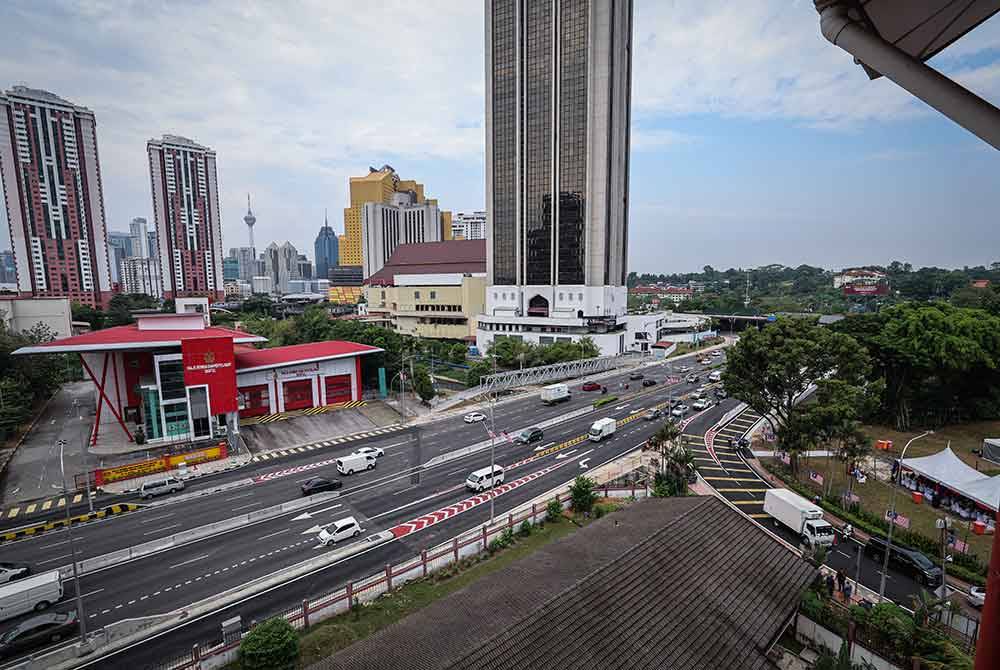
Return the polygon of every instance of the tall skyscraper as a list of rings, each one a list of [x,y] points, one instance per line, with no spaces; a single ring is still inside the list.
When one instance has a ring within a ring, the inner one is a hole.
[[[315,274],[317,279],[328,279],[329,268],[339,264],[339,244],[337,236],[329,224],[327,216],[324,212],[324,224],[321,228],[314,243],[315,263]]]
[[[629,347],[625,340],[627,228],[632,16],[632,0],[486,0],[486,173],[488,285],[485,311],[477,335],[481,348],[492,342],[494,332],[526,333],[551,332],[567,333],[555,339],[577,339],[585,335],[594,337],[605,353],[616,353]],[[531,341],[553,341],[553,337],[526,336]],[[559,319],[558,332],[544,327]]]
[[[105,305],[111,298],[111,276],[94,113],[46,91],[17,86],[0,95],[0,172],[17,275],[17,290],[23,296],[64,297],[95,307]]]
[[[253,229],[256,222],[256,217],[253,215],[250,204],[250,195],[248,192],[247,197],[248,209],[246,214],[243,219],[248,228],[249,240],[249,246],[252,251],[256,255],[254,242]]]
[[[213,300],[223,300],[222,240],[215,152],[186,138],[165,134],[162,139],[151,139],[147,145],[152,186],[154,219],[157,232],[160,273],[165,298],[206,296]]]
[[[148,228],[148,224],[146,219],[142,217],[134,217],[130,223],[131,249],[131,256],[139,258],[149,258],[151,255],[149,243]]]

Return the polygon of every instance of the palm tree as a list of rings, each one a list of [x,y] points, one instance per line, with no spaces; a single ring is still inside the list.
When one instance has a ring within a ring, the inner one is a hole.
[[[662,474],[665,463],[667,454],[673,449],[675,442],[680,435],[680,431],[674,423],[667,421],[646,441],[648,445],[659,453],[660,457],[660,471]]]

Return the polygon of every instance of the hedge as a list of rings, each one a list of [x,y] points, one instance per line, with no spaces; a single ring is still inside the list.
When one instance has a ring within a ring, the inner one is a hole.
[[[618,400],[618,396],[609,396],[594,402],[593,406],[595,409],[616,401]]]

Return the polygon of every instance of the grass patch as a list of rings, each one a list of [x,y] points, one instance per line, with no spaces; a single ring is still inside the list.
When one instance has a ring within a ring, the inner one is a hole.
[[[944,449],[949,443],[953,451],[968,464],[987,474],[991,470],[1000,470],[1000,464],[984,460],[972,453],[973,449],[982,449],[983,438],[1000,436],[1000,421],[982,421],[943,427],[935,430],[934,435],[929,435],[912,443],[907,452],[907,458],[931,455]],[[911,432],[900,432],[886,426],[865,425],[862,430],[874,440],[884,439],[893,440],[893,451],[886,453],[894,458],[898,458],[906,442],[924,431],[918,430]]]

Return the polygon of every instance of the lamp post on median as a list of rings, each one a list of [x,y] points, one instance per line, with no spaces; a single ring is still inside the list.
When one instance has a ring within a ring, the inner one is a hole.
[[[884,596],[889,557],[892,547],[893,530],[896,524],[896,510],[895,503],[896,489],[901,479],[902,469],[906,451],[913,442],[934,433],[931,429],[921,434],[912,438],[905,444],[900,457],[896,477],[892,479],[892,483],[890,503],[890,525],[888,533],[887,546],[883,559],[882,572],[881,571],[879,590],[879,602],[884,601]]]
[[[72,561],[75,590],[75,595],[81,632],[82,648],[86,654],[87,646],[86,619],[81,595],[79,575],[70,514],[70,505],[66,503],[66,521]],[[60,450],[60,464],[63,492],[64,497],[68,499],[69,494],[66,482],[64,463],[64,449],[66,444],[66,440],[60,439],[58,443]]]

